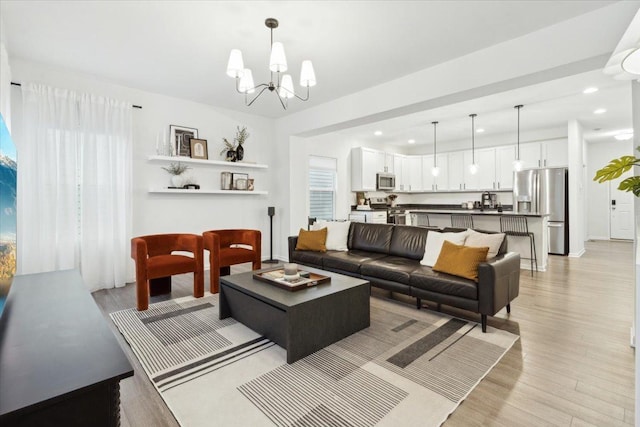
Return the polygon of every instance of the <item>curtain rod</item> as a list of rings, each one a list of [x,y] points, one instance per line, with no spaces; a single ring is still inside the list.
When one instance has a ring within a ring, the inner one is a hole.
[[[11,85],[17,86],[21,87],[22,86],[21,83],[11,82]],[[133,108],[142,109],[142,106],[134,105],[132,105]]]

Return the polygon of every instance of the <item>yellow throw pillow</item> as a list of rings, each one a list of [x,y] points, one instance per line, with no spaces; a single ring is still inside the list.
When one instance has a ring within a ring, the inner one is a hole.
[[[455,244],[445,240],[443,243],[441,251],[436,263],[433,267],[433,270],[473,280],[478,282],[478,265],[486,260],[489,247],[470,247]]]
[[[316,231],[308,231],[301,228],[299,232],[297,244],[295,250],[304,250],[322,252],[326,252],[326,247],[327,229],[326,227]]]

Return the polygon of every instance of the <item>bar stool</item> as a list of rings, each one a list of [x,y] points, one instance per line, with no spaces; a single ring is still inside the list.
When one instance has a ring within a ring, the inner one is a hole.
[[[519,237],[528,237],[530,241],[530,258],[521,258],[524,259],[528,259],[532,261],[531,266],[531,274],[533,277],[533,272],[534,262],[536,272],[538,271],[537,256],[535,246],[535,238],[533,233],[529,232],[527,218],[521,215],[504,215],[500,217],[500,224],[501,232],[505,233],[505,235]]]
[[[430,227],[430,223],[428,214],[420,212],[411,215],[415,215],[415,224],[412,224],[412,225],[424,227]]]
[[[451,214],[451,223],[452,227],[461,228],[469,228],[473,229],[473,217],[469,214]]]

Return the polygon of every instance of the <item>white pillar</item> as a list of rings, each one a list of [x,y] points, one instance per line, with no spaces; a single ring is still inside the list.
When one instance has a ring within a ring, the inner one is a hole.
[[[569,257],[579,257],[585,252],[584,239],[585,220],[584,201],[584,190],[585,184],[584,179],[584,142],[582,126],[577,120],[570,120],[568,123],[568,146],[569,172]]]

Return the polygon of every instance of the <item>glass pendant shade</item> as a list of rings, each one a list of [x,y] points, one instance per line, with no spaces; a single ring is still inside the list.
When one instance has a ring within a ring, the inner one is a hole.
[[[523,167],[522,161],[518,159],[513,162],[513,169],[516,171],[521,171]]]
[[[474,163],[469,165],[469,170],[470,174],[474,175],[478,172],[479,168],[480,167],[476,164]]]
[[[269,67],[272,72],[283,72],[287,71],[287,63],[284,48],[282,43],[278,42],[274,42],[272,46]]]
[[[238,85],[238,90],[243,93],[248,93],[250,94],[255,92],[255,88],[254,81],[252,75],[252,71],[249,69],[244,69],[240,78]]]
[[[624,58],[621,64],[623,69],[628,73],[640,75],[640,48],[637,48]]]
[[[316,85],[316,78],[313,66],[311,60],[303,60],[301,68],[300,81],[300,85],[304,87],[312,87]]]
[[[243,77],[242,76],[244,68],[243,60],[241,51],[237,49],[232,49],[230,54],[228,63],[227,68],[227,75],[233,78]]]
[[[292,76],[288,74],[283,75],[280,87],[279,92],[280,97],[285,98],[294,98],[294,90]]]
[[[438,166],[434,166],[431,171],[432,175],[436,177],[439,176],[440,172],[440,168]]]

